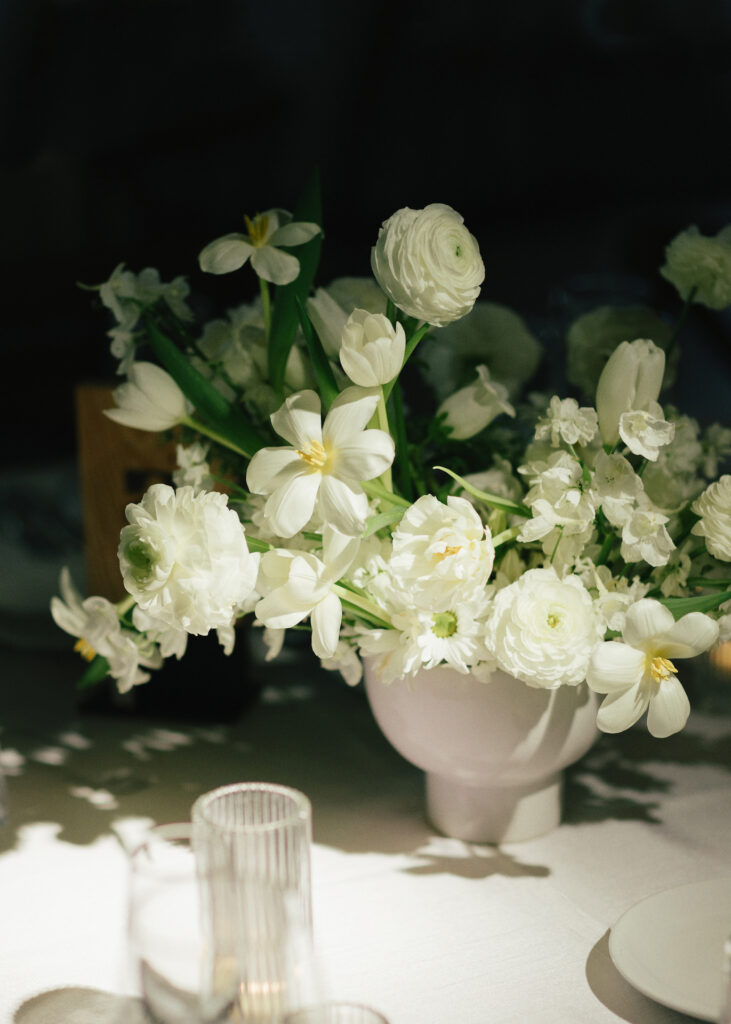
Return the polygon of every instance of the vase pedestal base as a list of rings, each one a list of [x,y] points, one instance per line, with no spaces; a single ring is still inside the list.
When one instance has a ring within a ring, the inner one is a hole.
[[[426,772],[426,798],[428,818],[439,831],[449,836],[471,842],[496,844],[522,841],[542,835],[557,827],[561,818],[562,790],[562,772],[530,783],[492,787],[465,784],[461,780]]]

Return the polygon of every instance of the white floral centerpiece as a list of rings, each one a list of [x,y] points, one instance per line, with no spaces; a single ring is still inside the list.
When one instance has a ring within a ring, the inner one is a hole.
[[[158,483],[127,509],[118,552],[127,599],[115,606],[101,597],[81,598],[65,571],[51,613],[89,661],[85,683],[112,675],[121,690],[146,681],[167,657],[183,657],[188,636],[216,630],[226,653],[235,645],[235,623],[247,615],[264,628],[269,657],[277,657],[286,629],[310,629],[314,655],[353,685],[361,679],[361,657],[370,658],[383,684],[446,665],[489,688],[494,671],[505,672],[535,689],[588,686],[603,696],[597,723],[606,733],[626,729],[644,714],[653,736],[666,737],[684,727],[690,707],[677,664],[731,638],[731,474],[718,475],[731,452],[731,430],[717,425],[705,429],[661,399],[677,354],[677,331],[653,311],[604,308],[569,330],[569,353],[574,376],[590,400],[524,391],[542,350],[523,320],[510,309],[478,300],[485,272],[478,244],[456,211],[444,204],[396,211],[380,228],[371,251],[372,279],[342,278],[313,291],[322,237],[319,193],[312,183],[294,217],[279,209],[245,219],[246,230],[214,240],[199,253],[201,270],[218,275],[243,268],[259,277],[260,297],[209,323],[196,323],[184,278],[165,284],[151,268],[135,274],[120,264],[98,294],[117,322],[109,333],[122,376],[109,417],[141,430],[174,431],[179,443],[175,487]],[[691,228],[670,243],[662,272],[688,306],[694,301],[716,310],[731,304],[731,227],[708,239]]]

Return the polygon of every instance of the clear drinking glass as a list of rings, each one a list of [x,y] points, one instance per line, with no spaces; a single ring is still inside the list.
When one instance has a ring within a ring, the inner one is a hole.
[[[387,1019],[377,1011],[364,1005],[350,1003],[332,1002],[297,1010],[285,1016],[283,1024],[388,1024]]]

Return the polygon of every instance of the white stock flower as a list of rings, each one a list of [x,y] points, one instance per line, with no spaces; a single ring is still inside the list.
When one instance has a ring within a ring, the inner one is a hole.
[[[608,454],[602,451],[596,457],[592,482],[592,488],[597,500],[610,523],[615,526],[623,526],[632,513],[637,499],[642,492],[642,481],[626,458],[617,453]]]
[[[332,656],[320,659],[321,668],[331,671],[339,671],[347,685],[355,686],[362,680],[363,672],[361,660],[351,643],[344,639],[340,639]]]
[[[445,415],[444,425],[449,431],[449,435],[452,440],[463,440],[473,436],[481,431],[503,412],[514,418],[515,410],[507,400],[508,395],[507,388],[501,383],[491,380],[488,368],[484,365],[479,365],[476,379],[444,400],[437,410],[437,417]]]
[[[621,438],[633,454],[639,455],[651,461],[656,461],[661,450],[672,442],[675,432],[675,425],[665,420],[662,408],[657,402],[650,402],[647,409],[643,410],[634,409],[621,414],[618,429]]]
[[[449,496],[445,505],[432,495],[424,495],[408,508],[393,534],[393,548],[389,565],[396,587],[409,597],[415,606],[435,612],[452,606],[456,594],[466,601],[487,582],[494,563],[494,550],[490,534],[472,505],[462,497]]]
[[[661,389],[665,365],[665,353],[649,339],[638,339],[631,342],[622,342],[613,352],[602,371],[597,385],[595,401],[602,440],[607,445],[616,445],[619,439],[619,423],[622,413],[632,410],[647,410],[651,404],[656,402]]]
[[[234,271],[242,267],[250,259],[253,270],[261,278],[276,285],[285,285],[296,279],[300,270],[299,260],[291,254],[280,251],[279,246],[294,247],[307,243],[322,230],[317,224],[309,222],[292,222],[292,214],[280,209],[272,209],[255,216],[253,220],[244,216],[247,234],[232,233],[212,241],[199,253],[199,264],[202,271],[219,275]]]
[[[605,629],[621,632],[624,627],[627,610],[648,592],[651,584],[642,582],[637,576],[630,580],[624,577],[613,576],[607,565],[596,566],[589,558],[581,560],[581,568],[577,573],[593,597],[595,608]]]
[[[484,267],[477,242],[464,225],[463,218],[448,205],[432,204],[421,210],[401,208],[382,224],[377,241],[371,252],[372,271],[381,288],[399,309],[418,320],[439,327],[465,316],[473,307],[485,275]]]
[[[259,555],[248,552],[244,530],[235,512],[227,507],[227,495],[216,492],[195,493],[189,486],[176,491],[164,484],[155,484],[148,489],[140,503],[127,505],[126,514],[129,524],[121,532],[118,553],[125,587],[142,609],[169,626],[197,635],[207,634],[211,628],[229,625],[236,608],[249,598],[255,586]]]
[[[178,318],[186,321],[194,318],[185,300],[189,293],[189,287],[184,277],[178,277],[166,284],[160,280],[159,272],[154,268],[146,268],[137,275],[126,269],[122,262],[114,270],[107,281],[100,288],[100,297],[102,304],[112,312],[120,327],[128,331],[135,327],[143,310],[155,304],[159,299],[163,299]]]
[[[701,518],[693,527],[691,533],[705,537],[706,548],[714,557],[727,562],[731,562],[731,475],[725,474],[712,484],[696,499],[691,508]]]
[[[572,398],[562,399],[554,394],[551,399],[547,413],[538,420],[535,431],[535,440],[550,440],[551,445],[556,447],[563,441],[570,445],[587,445],[595,438],[598,423],[596,411],[590,407],[580,408],[577,401]]]
[[[246,479],[248,489],[254,493],[269,495],[264,510],[274,532],[282,537],[291,537],[302,529],[316,510],[323,520],[345,534],[356,535],[362,532],[368,512],[368,500],[360,484],[381,475],[392,463],[395,449],[393,439],[383,431],[365,428],[376,408],[379,398],[379,391],[351,387],[340,393],[322,423],[320,397],[313,391],[307,390],[291,395],[270,419],[275,431],[291,445],[264,448],[256,453],[249,464]]]
[[[528,570],[515,582],[496,593],[487,626],[486,641],[488,648],[494,652],[500,668],[531,686],[552,689],[562,685],[577,685],[584,680],[591,652],[604,633],[590,596],[579,578],[573,575],[560,579],[552,567]]]
[[[213,489],[214,482],[207,459],[209,445],[201,442],[195,442],[188,446],[177,445],[176,452],[177,469],[172,473],[173,482],[176,487],[191,486],[196,493]]]
[[[692,226],[677,235],[665,249],[666,263],[660,270],[661,275],[675,287],[683,300],[687,300],[692,290],[696,289],[693,301],[715,310],[724,309],[731,304],[731,224],[712,237],[702,235],[696,226]]]
[[[343,328],[339,356],[343,369],[353,383],[366,388],[384,385],[397,376],[403,365],[405,346],[405,333],[402,324],[392,325],[386,316],[381,314],[372,314],[362,309],[355,309],[348,318]]]
[[[681,730],[687,721],[690,709],[688,698],[677,676],[677,670],[672,659],[693,657],[711,648],[718,635],[718,625],[706,615],[696,612],[685,615],[676,622],[668,609],[655,600],[643,598],[628,610],[623,631],[623,642],[611,641],[601,643],[593,652],[587,674],[587,682],[594,691],[607,694],[597,714],[597,724],[604,732],[615,733],[631,727],[649,707],[647,723],[649,731],[656,738],[663,738]]]
[[[147,431],[158,432],[166,430],[184,421],[194,409],[174,380],[165,370],[150,362],[134,362],[130,368],[127,382],[114,389],[113,396],[118,408],[103,411],[107,417],[125,426]]]
[[[644,561],[655,567],[665,565],[675,547],[665,526],[669,518],[661,513],[643,494],[622,525],[622,540],[620,553],[625,562]]]

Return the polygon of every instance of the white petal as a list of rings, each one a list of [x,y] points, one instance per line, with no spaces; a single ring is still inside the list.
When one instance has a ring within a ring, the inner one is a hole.
[[[372,388],[349,387],[340,393],[334,401],[325,419],[323,426],[323,439],[337,445],[359,433],[364,429],[375,412],[381,394],[380,389]]]
[[[297,453],[292,447],[266,447],[255,453],[250,462],[246,474],[246,483],[248,490],[256,494],[267,494],[285,482],[289,476],[307,472],[305,465]]]
[[[615,733],[625,730],[637,722],[647,708],[649,701],[645,687],[632,687],[625,690],[609,694],[603,702],[597,714],[597,726],[603,731],[609,733]]]
[[[81,611],[72,610],[59,598],[55,596],[51,599],[50,605],[51,615],[58,626],[67,633],[76,637],[80,637],[84,627],[85,617]]]
[[[323,560],[327,568],[329,576],[335,580],[339,579],[344,573],[355,558],[361,542],[359,537],[344,535],[330,525],[326,525],[323,531]]]
[[[292,222],[278,228],[270,237],[269,241],[271,245],[276,246],[282,245],[290,247],[300,245],[309,241],[320,233],[321,229],[316,223],[310,222]]]
[[[680,682],[677,677],[671,676],[661,682],[658,692],[650,700],[647,723],[649,732],[656,738],[664,738],[682,730],[686,723],[690,712],[690,704],[687,696]]]
[[[347,321],[347,317],[341,306],[322,288],[318,288],[313,296],[307,300],[307,311],[328,357],[337,358],[340,349],[343,330]]]
[[[717,622],[700,612],[694,612],[685,615],[672,626],[662,637],[662,655],[670,659],[694,657],[708,650],[718,639],[719,627]]]
[[[302,621],[307,616],[307,611],[293,610],[281,602],[279,591],[272,593],[258,602],[254,609],[256,618],[266,626],[277,629],[288,629]]]
[[[339,599],[332,593],[328,593],[313,610],[311,617],[312,633],[312,649],[318,658],[328,658],[333,657],[337,647],[342,614],[342,607]]]
[[[155,364],[147,362],[134,362],[129,372],[130,379],[136,384],[147,399],[162,412],[166,413],[176,422],[183,419],[192,408],[186,400],[182,390],[170,374]]]
[[[74,585],[68,566],[64,566],[61,570],[59,584],[62,598],[69,608],[81,611],[82,601],[83,600],[81,595]]]
[[[217,239],[207,245],[199,255],[199,266],[205,272],[216,274],[224,274],[238,269],[244,265],[254,250],[253,246],[246,240],[246,236],[239,233],[233,233]]]
[[[332,476],[323,476],[319,494],[319,510],[323,520],[329,523],[342,533],[351,536],[359,535],[363,530],[368,513],[368,503],[365,493],[358,487],[351,485]]]
[[[640,683],[644,672],[645,660],[645,653],[621,642],[609,641],[602,643],[593,651],[587,672],[586,681],[591,689],[600,693],[611,693],[625,690]]]
[[[255,250],[251,258],[252,267],[259,277],[276,285],[284,285],[293,281],[298,277],[300,270],[299,260],[295,257],[271,246],[264,246]]]
[[[274,430],[298,450],[307,451],[313,441],[322,442],[321,409],[320,398],[314,390],[304,390],[289,396],[280,408],[270,418]]]
[[[623,638],[627,644],[644,650],[652,639],[666,633],[672,628],[674,621],[672,614],[665,606],[650,598],[643,598],[631,606],[627,612],[623,634]]]
[[[390,435],[381,430],[374,429],[363,432],[337,447],[335,471],[339,477],[357,481],[367,481],[379,476],[392,464],[395,454],[395,445]]]
[[[311,517],[322,477],[319,473],[308,473],[294,477],[276,489],[270,496],[265,504],[264,511],[274,532],[283,537],[292,537],[304,527]]]

